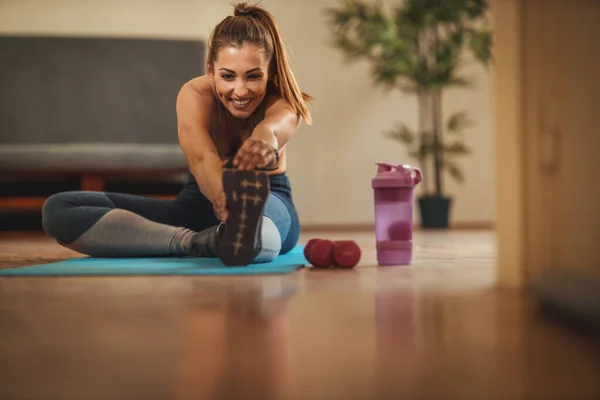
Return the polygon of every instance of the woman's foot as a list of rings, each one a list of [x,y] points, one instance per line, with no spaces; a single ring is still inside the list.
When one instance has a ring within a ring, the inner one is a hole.
[[[190,257],[217,257],[217,250],[220,239],[224,231],[223,223],[194,234],[191,238],[190,249]]]
[[[231,169],[225,169],[223,173],[223,184],[227,201],[228,215],[222,235],[219,240],[217,252],[219,257],[224,264],[232,266],[244,266],[251,263],[260,250],[260,234],[264,207],[269,193],[269,178],[265,172],[253,171],[246,171]]]

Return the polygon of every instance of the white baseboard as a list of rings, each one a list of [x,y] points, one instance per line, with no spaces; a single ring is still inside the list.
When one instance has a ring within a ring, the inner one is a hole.
[[[373,231],[375,227],[374,223],[342,223],[320,224],[309,223],[301,225],[302,232],[307,232],[322,231],[326,232],[335,231],[346,231],[358,232]],[[452,230],[494,230],[494,223],[490,221],[457,221],[452,223],[449,229]],[[419,224],[414,224],[414,230],[422,230]]]

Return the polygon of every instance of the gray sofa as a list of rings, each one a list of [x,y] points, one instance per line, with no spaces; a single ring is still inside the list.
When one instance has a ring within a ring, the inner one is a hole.
[[[12,180],[43,179],[50,176],[80,176],[82,189],[102,190],[106,179],[111,177],[138,176],[144,180],[181,179],[187,171],[187,164],[178,142],[175,103],[178,90],[187,80],[204,73],[205,47],[202,41],[130,38],[0,36],[0,185]],[[19,202],[0,195],[0,204],[18,206]],[[38,199],[37,207],[44,199]]]

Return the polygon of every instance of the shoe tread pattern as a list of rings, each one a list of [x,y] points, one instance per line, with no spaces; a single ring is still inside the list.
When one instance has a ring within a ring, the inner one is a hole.
[[[264,208],[269,192],[269,181],[268,176],[265,172],[255,171],[243,171],[232,169],[225,169],[223,175],[223,184],[227,202],[228,214],[223,235],[219,242],[218,256],[225,265],[234,266],[245,266],[251,263],[260,249],[260,232]]]

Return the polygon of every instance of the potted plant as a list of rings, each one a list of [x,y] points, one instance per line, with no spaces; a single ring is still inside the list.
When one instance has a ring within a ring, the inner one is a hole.
[[[460,74],[460,68],[469,60],[481,63],[487,67],[491,60],[492,35],[487,18],[489,0],[405,0],[386,12],[381,4],[359,0],[343,0],[339,7],[325,9],[333,38],[332,44],[344,53],[347,61],[354,62],[363,59],[370,63],[374,82],[387,90],[396,89],[415,95],[418,102],[419,117],[416,132],[404,123],[398,123],[384,134],[388,137],[398,140],[409,147],[409,156],[416,160],[423,173],[423,194],[418,198],[422,227],[427,228],[448,228],[452,200],[444,191],[444,171],[460,182],[465,178],[456,158],[471,153],[459,134],[473,124],[464,110],[449,117],[444,123],[442,115],[442,94],[445,89],[456,87],[467,87],[473,82]]]

